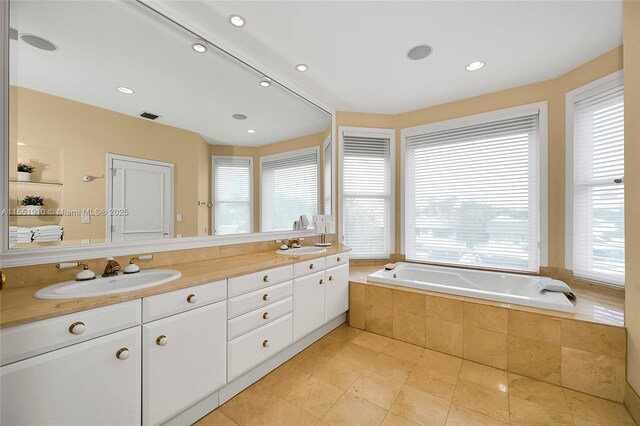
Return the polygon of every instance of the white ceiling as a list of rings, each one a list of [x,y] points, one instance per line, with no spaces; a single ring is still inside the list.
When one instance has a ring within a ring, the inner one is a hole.
[[[35,34],[51,41],[60,48],[53,53],[34,48],[23,41],[11,41],[10,76],[13,84],[134,116],[146,111],[159,115],[157,122],[200,133],[209,143],[252,146],[271,143],[323,131],[330,123],[328,114],[276,84],[266,88],[259,86],[262,75],[213,48],[201,55],[191,49],[194,36],[135,2],[109,1],[12,1],[11,26],[21,33]],[[126,86],[135,90],[135,95],[124,95],[115,90],[117,86]],[[235,113],[247,114],[248,120],[239,121],[232,118]],[[245,131],[250,128],[258,132],[252,135]]]
[[[191,1],[147,0],[197,30],[214,37],[218,43],[249,59],[337,110],[385,113],[397,113],[478,95],[556,77],[622,44],[622,1],[614,1]],[[434,48],[431,56],[421,61],[409,61],[405,55],[409,48],[425,42]],[[232,12],[244,16],[248,24],[240,29],[229,26],[227,18]],[[484,69],[473,73],[465,71],[465,64],[481,59],[487,63]],[[295,71],[294,65],[303,62],[311,67],[305,74]]]

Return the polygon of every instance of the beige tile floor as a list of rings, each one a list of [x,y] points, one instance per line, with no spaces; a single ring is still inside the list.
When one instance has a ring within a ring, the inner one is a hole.
[[[343,324],[195,424],[199,426],[222,425],[432,425],[635,425],[623,405],[426,349],[350,327]]]

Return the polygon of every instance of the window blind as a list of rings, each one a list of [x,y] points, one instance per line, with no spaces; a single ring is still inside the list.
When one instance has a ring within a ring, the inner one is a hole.
[[[251,191],[252,168],[250,159],[229,157],[214,157],[214,234],[220,235],[252,232]]]
[[[332,214],[332,144],[330,140],[324,148],[324,166],[323,187],[324,197],[323,214],[328,215]]]
[[[574,103],[574,171],[573,194],[573,271],[576,276],[594,280],[623,285],[625,271],[624,256],[625,243],[624,232],[624,109],[623,88],[621,83],[614,87],[592,93]]]
[[[538,194],[537,181],[538,159],[538,113],[529,113],[511,118],[486,120],[478,124],[425,128],[406,137],[405,154],[405,241],[407,258],[413,260],[511,270],[538,271]]]
[[[344,213],[344,229],[343,233],[345,244],[352,249],[351,256],[355,258],[385,258],[390,256],[390,168],[390,139],[386,137],[362,137],[343,134],[344,154],[343,179]]]
[[[302,215],[306,215],[310,222],[313,215],[318,214],[318,171],[319,153],[318,149],[297,151],[285,154],[266,157],[261,158],[262,170],[261,215],[262,231],[293,230],[293,223]]]

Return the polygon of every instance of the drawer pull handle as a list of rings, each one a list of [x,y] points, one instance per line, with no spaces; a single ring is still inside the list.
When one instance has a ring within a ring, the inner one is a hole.
[[[264,318],[262,319],[266,319],[265,320],[269,318],[269,316],[268,312],[264,312],[266,313],[263,313],[262,317]]]
[[[324,283],[324,279],[320,279],[319,282],[320,285],[323,285]]]
[[[168,341],[168,339],[166,335],[159,335],[156,340],[156,344],[159,346],[163,346],[167,345]]]
[[[190,294],[187,298],[187,302],[193,304],[197,302],[197,296],[194,294]]]
[[[69,331],[71,334],[78,335],[82,334],[85,330],[86,328],[84,323],[82,322],[75,322],[69,327]]]
[[[341,257],[338,257],[337,260],[337,262],[341,262]]]
[[[263,278],[263,282],[268,283],[266,282],[270,282],[270,277],[267,275],[266,274]]]
[[[127,360],[130,354],[128,348],[124,347],[120,349],[119,349],[116,354],[116,358],[120,360]]]
[[[264,340],[262,343],[262,346],[266,348],[269,347],[270,344],[268,340]]]
[[[263,300],[266,301],[270,300],[270,296],[268,294],[264,294],[263,296]]]
[[[329,281],[333,281],[333,276],[329,276]]]
[[[309,269],[314,270],[312,269],[316,269],[315,268],[314,264],[310,264],[309,267]]]

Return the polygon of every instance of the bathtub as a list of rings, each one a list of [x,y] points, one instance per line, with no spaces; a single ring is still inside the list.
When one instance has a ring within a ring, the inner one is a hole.
[[[367,276],[367,281],[413,288],[423,290],[476,298],[553,310],[570,313],[575,313],[574,306],[563,293],[544,292],[540,294],[533,285],[542,277],[505,273],[462,269],[429,265],[406,263],[396,263],[397,267],[390,271],[382,269]]]

